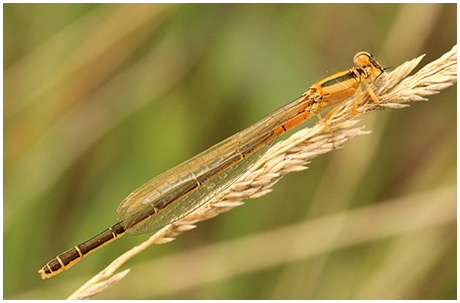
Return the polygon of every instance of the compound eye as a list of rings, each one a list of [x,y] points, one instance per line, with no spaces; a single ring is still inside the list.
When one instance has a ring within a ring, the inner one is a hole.
[[[354,61],[355,66],[359,67],[360,68],[364,68],[368,66],[372,65],[370,61],[371,56],[369,53],[365,52],[358,52],[354,57],[353,61]]]

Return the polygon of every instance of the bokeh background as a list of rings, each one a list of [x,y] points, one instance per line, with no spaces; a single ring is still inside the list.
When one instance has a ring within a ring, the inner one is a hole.
[[[384,66],[396,66],[426,52],[420,67],[442,55],[456,45],[457,4],[271,4],[181,5],[165,4],[4,4],[4,115],[3,294],[6,299],[63,299],[124,251],[144,241],[149,235],[127,236],[95,252],[68,271],[43,282],[37,272],[48,260],[114,224],[115,208],[125,196],[151,178],[251,124],[278,107],[299,96],[310,85],[331,74],[350,68],[356,51],[371,50]],[[457,297],[456,217],[456,85],[407,109],[383,111],[360,120],[372,134],[354,140],[341,149],[313,160],[308,171],[289,174],[276,185],[272,193],[205,222],[170,243],[152,247],[122,267],[133,269],[126,278],[95,298],[102,299],[453,299]]]

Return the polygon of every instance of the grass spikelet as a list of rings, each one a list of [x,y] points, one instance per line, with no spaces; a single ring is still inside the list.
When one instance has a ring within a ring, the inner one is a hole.
[[[334,131],[335,135],[331,135],[321,122],[312,127],[299,130],[289,138],[279,142],[272,147],[268,151],[253,168],[248,171],[230,187],[213,199],[189,215],[161,229],[146,241],[127,252],[118,258],[69,297],[69,299],[84,298],[89,298],[104,290],[110,285],[119,281],[127,272],[115,279],[110,277],[119,267],[135,255],[153,244],[161,244],[169,242],[182,233],[195,228],[197,223],[214,217],[233,208],[244,204],[241,200],[260,197],[270,192],[273,186],[280,178],[289,173],[306,169],[311,160],[321,155],[340,148],[347,142],[358,136],[370,134],[369,130],[364,132],[363,127],[354,127],[358,121],[356,117],[368,114],[388,108],[397,109],[408,107],[410,102],[426,101],[427,96],[435,94],[457,82],[457,48],[455,45],[451,50],[438,59],[428,64],[412,76],[408,76],[424,57],[423,55],[402,64],[389,73],[388,81],[383,87],[374,89],[380,103],[374,103],[367,93],[363,93],[355,117],[350,114],[354,99],[350,100],[334,111],[327,121],[330,128]]]

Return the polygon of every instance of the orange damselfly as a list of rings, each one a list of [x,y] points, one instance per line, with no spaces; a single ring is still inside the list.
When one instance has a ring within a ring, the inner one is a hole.
[[[232,184],[258,160],[268,149],[277,137],[315,115],[324,123],[331,133],[333,132],[319,114],[332,106],[343,102],[360,93],[363,84],[372,99],[379,103],[370,85],[372,83],[379,86],[385,82],[386,74],[384,69],[368,52],[358,52],[353,59],[355,67],[326,78],[313,85],[301,96],[271,113],[250,127],[230,137],[183,163],[157,176],[127,196],[118,207],[116,218],[119,222],[90,239],[57,256],[39,270],[43,280],[59,273],[68,268],[85,256],[126,233],[135,234],[147,233],[176,221],[193,211],[214,197]],[[354,116],[358,102],[358,96],[351,111]]]

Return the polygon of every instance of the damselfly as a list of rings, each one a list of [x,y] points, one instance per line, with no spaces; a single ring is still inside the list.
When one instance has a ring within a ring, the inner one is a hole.
[[[311,86],[304,94],[286,105],[276,110],[248,128],[230,137],[183,163],[157,176],[127,196],[118,207],[116,219],[120,221],[92,238],[59,255],[38,271],[43,279],[53,276],[68,268],[90,253],[126,233],[135,234],[147,233],[176,221],[193,211],[217,195],[232,184],[262,157],[277,137],[315,115],[320,119],[332,134],[332,131],[322,117],[320,113],[359,94],[363,85],[373,100],[378,104],[378,99],[370,86],[371,82],[378,87],[384,83],[387,75],[384,68],[367,52],[358,52],[353,59],[355,67],[328,77]],[[354,115],[360,98],[356,97],[351,113]]]

